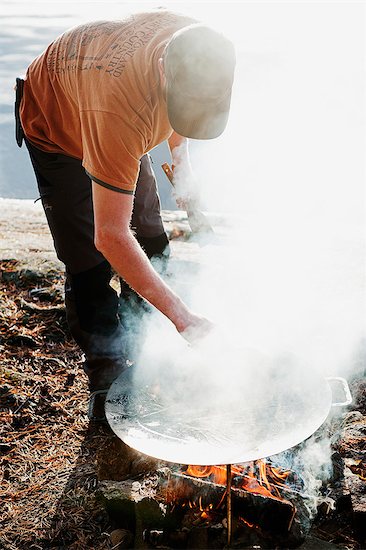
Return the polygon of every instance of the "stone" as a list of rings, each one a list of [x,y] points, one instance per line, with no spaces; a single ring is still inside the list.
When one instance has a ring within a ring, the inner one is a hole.
[[[121,481],[125,479],[132,478],[156,470],[159,466],[159,462],[152,458],[142,454],[129,447],[114,434],[111,434],[104,438],[103,444],[97,452],[97,475],[99,480]]]
[[[346,550],[346,547],[333,544],[323,540],[316,537],[310,536],[305,541],[302,545],[298,547],[301,550]]]
[[[112,531],[110,535],[110,544],[113,549],[114,550],[133,548],[134,538],[133,534],[129,530],[123,529],[117,529]]]
[[[360,460],[351,459],[346,457],[345,462],[344,476],[345,474],[345,482],[351,497],[352,507],[353,513],[360,513],[364,514],[366,522],[366,485],[364,475],[364,469]]]

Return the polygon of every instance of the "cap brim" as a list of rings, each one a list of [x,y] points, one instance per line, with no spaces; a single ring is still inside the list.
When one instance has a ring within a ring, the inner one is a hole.
[[[192,98],[180,92],[176,87],[167,85],[167,101],[168,117],[171,125],[175,132],[184,137],[195,139],[212,139],[217,137],[222,134],[227,124],[230,109],[231,95],[231,89],[228,90],[224,97],[217,100],[205,100],[202,98]]]

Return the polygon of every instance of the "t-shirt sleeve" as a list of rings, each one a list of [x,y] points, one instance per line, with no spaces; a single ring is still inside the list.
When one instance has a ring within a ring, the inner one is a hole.
[[[82,164],[90,178],[102,185],[118,192],[133,194],[138,176],[141,157],[144,153],[145,143],[143,135],[132,125],[126,122],[116,114],[103,111],[91,110],[80,111],[83,157]]]

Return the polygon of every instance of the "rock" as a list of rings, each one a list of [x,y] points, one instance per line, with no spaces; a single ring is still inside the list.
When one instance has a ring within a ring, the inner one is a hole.
[[[110,535],[110,545],[113,550],[133,548],[134,537],[132,533],[128,530],[124,529],[117,529],[112,531]]]
[[[121,481],[104,480],[99,482],[98,489],[99,492],[107,501],[126,500],[137,503],[145,499],[150,499],[165,500],[164,481],[166,481],[166,475],[163,468],[160,470],[155,472],[138,480],[128,479]]]
[[[144,473],[155,470],[159,467],[159,463],[154,459],[138,452],[129,447],[113,434],[103,440],[103,446],[97,451],[97,474],[99,480],[111,480],[120,481],[128,478],[132,478]]]
[[[362,461],[349,458],[345,458],[345,467],[344,472],[346,485],[351,495],[352,507],[354,514],[363,514],[365,522],[366,520],[366,500],[365,465]]]
[[[355,378],[350,385],[351,392],[353,397],[353,408],[359,410],[362,414],[366,415],[366,380],[365,376],[366,372],[364,372],[360,378]]]
[[[351,517],[354,531],[360,540],[366,541],[366,443],[366,417],[360,410],[348,412],[344,417],[342,423],[342,428],[337,439],[336,445],[339,453],[343,460],[343,466],[344,484],[351,506],[352,513]]]
[[[318,538],[312,536],[307,538],[303,544],[299,547],[299,550],[346,550],[346,547],[333,544],[334,543],[329,543],[325,541]]]
[[[135,547],[140,548],[148,548],[147,543],[144,539],[144,532],[154,530],[162,530],[164,526],[164,520],[166,511],[166,507],[162,502],[165,497],[165,493],[161,489],[160,477],[157,473],[150,476],[145,476],[142,480],[108,481],[103,481],[99,483],[98,490],[98,495],[104,502],[105,509],[114,525],[126,527],[134,533],[133,537]],[[127,535],[123,540],[123,544],[131,544],[130,539]],[[117,546],[117,548],[128,548],[131,546]]]
[[[366,417],[359,411],[353,411],[346,414],[342,422],[342,428],[337,438],[336,445],[337,449],[343,458],[360,458],[366,456],[365,439],[366,441]]]

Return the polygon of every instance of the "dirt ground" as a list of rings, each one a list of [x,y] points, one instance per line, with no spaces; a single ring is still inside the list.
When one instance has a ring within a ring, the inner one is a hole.
[[[2,474],[0,497],[2,501],[0,547],[5,549],[72,548],[108,548],[108,521],[101,505],[95,498],[96,477],[95,468],[95,452],[103,437],[88,425],[86,412],[88,396],[85,377],[80,371],[81,354],[70,338],[67,329],[64,309],[62,303],[62,274],[55,270],[47,270],[48,263],[42,264],[42,270],[27,270],[16,260],[1,261],[0,299],[1,403],[1,441],[0,445]]]
[[[97,497],[96,456],[105,443],[104,429],[89,425],[87,415],[88,394],[86,377],[81,368],[81,352],[69,336],[63,303],[63,267],[55,255],[52,242],[40,202],[0,199],[0,379],[0,456],[1,470],[0,503],[0,548],[10,550],[50,548],[95,549],[110,548],[108,519]],[[177,219],[166,213],[165,219],[168,230],[184,233],[186,225]]]
[[[68,330],[63,302],[63,265],[56,257],[52,241],[40,201],[8,199],[0,199],[0,481],[0,549],[9,550],[61,549],[110,548],[111,525],[97,494],[97,470],[103,448],[108,455],[108,429],[89,424],[87,416],[88,399],[87,380],[81,368],[82,354],[71,338]],[[164,226],[171,240],[172,258],[170,263],[174,272],[174,265],[197,265],[199,261],[199,245],[186,239],[190,232],[185,212],[163,211]]]

